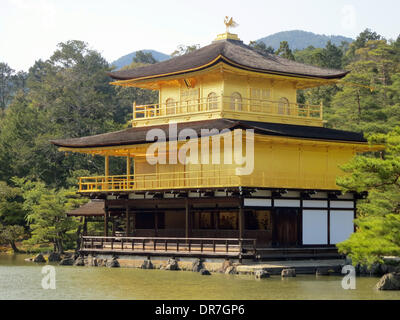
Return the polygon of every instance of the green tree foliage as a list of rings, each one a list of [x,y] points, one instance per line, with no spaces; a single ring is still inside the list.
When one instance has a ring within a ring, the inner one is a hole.
[[[386,40],[369,40],[364,47],[356,50],[353,60],[347,67],[352,72],[342,80],[342,90],[335,95],[332,101],[332,107],[327,110],[327,118],[329,125],[333,127],[369,133],[378,132],[387,132],[395,125],[399,123],[400,117],[398,102],[399,91],[397,91],[399,73],[400,71],[399,52],[395,50],[393,44],[389,44]]]
[[[287,41],[282,41],[280,44],[280,48],[274,53],[277,55],[290,60],[295,60],[295,58],[291,50]]]
[[[366,46],[369,41],[381,40],[379,39],[383,38],[380,35],[373,31],[367,28],[362,32],[359,35],[353,43],[351,44],[349,54],[350,56],[354,56],[356,51],[357,50]]]
[[[23,192],[24,204],[24,210],[27,212],[26,219],[31,231],[31,238],[25,241],[26,244],[31,245],[41,243],[49,243],[53,245],[55,252],[63,252],[65,248],[70,248],[74,243],[79,222],[75,219],[67,216],[68,211],[88,201],[76,194],[76,190],[72,188],[68,189],[61,188],[59,190],[47,188],[43,182],[36,182],[24,179],[14,179],[15,183],[20,187]]]
[[[21,89],[24,90],[26,83],[26,76],[27,76],[25,72],[21,71],[17,73],[6,63],[0,62],[0,115],[6,108],[11,102],[13,98],[17,91]]]
[[[367,198],[358,202],[358,217],[355,221],[358,230],[347,240],[337,245],[341,252],[350,256],[355,264],[371,265],[376,262],[381,262],[383,256],[400,256],[400,126],[387,134],[375,134],[370,137],[369,142],[385,145],[385,152],[376,157],[372,155],[360,155],[342,168],[348,175],[337,179],[337,183],[345,191],[369,192]]]
[[[10,245],[14,253],[18,253],[21,251],[16,247],[16,242],[22,240],[25,235],[25,231],[23,227],[18,225],[12,225],[4,226],[0,223],[0,243],[6,243]]]
[[[158,92],[156,91],[132,87],[126,87],[116,86],[115,89],[116,98],[124,109],[121,115],[124,115],[124,118],[118,119],[119,122],[124,122],[126,127],[132,118],[133,114],[132,109],[132,105],[135,101],[137,105],[154,104],[158,102]],[[126,66],[121,69],[126,70],[133,69],[156,63],[157,61],[153,56],[151,52],[145,53],[141,51],[137,51],[136,55],[131,64]]]
[[[27,92],[20,92],[14,99],[1,120],[0,131],[0,180],[9,181],[14,176],[40,180],[55,187],[63,187],[72,170],[86,170],[92,173],[101,173],[103,169],[103,158],[77,154],[67,156],[59,152],[49,143],[51,139],[91,135],[115,130],[121,128],[127,120],[127,108],[131,110],[132,104],[118,96],[114,87],[109,85],[110,80],[106,72],[110,70],[108,64],[99,53],[88,48],[86,43],[79,41],[69,41],[60,45],[48,61],[37,61],[29,71],[27,82]]]
[[[133,58],[133,62],[137,63],[152,64],[156,63],[157,61],[153,56],[151,52],[146,53],[142,51],[137,51],[135,57]]]
[[[197,44],[193,44],[195,45],[179,45],[176,50],[172,53],[171,52],[171,57],[175,57],[187,54],[194,51],[199,49],[200,46]]]
[[[274,54],[275,52],[274,48],[270,46],[267,47],[265,43],[263,42],[254,41],[250,41],[249,46],[263,54]]]
[[[18,225],[25,226],[25,217],[26,213],[23,208],[22,193],[18,187],[14,187],[10,186],[4,181],[0,181],[0,224],[7,226],[12,225]]]

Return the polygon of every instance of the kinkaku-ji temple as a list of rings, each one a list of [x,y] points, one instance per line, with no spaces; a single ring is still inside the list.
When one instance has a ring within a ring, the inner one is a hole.
[[[327,69],[295,62],[272,54],[262,53],[243,43],[238,36],[227,31],[208,45],[192,52],[161,62],[132,69],[110,72],[112,85],[157,90],[159,99],[157,104],[139,105],[133,102],[133,117],[130,128],[119,131],[91,136],[51,141],[63,152],[76,152],[104,157],[104,172],[102,176],[83,177],[79,178],[79,193],[91,199],[89,203],[69,213],[69,215],[84,217],[85,221],[103,221],[104,235],[92,235],[85,233],[82,238],[81,251],[86,254],[102,253],[124,255],[252,259],[281,256],[290,252],[295,256],[337,256],[335,244],[348,238],[354,229],[357,193],[342,194],[336,183],[337,176],[344,174],[339,166],[347,162],[356,154],[373,150],[362,134],[332,129],[324,127],[323,105],[297,104],[297,90],[333,84],[346,75],[347,71]],[[204,138],[200,138],[202,132],[208,132],[207,141],[219,141],[217,151],[210,142],[204,161],[169,162],[179,154],[186,154],[188,136],[181,137],[179,132],[189,132],[197,136],[194,143],[202,151]],[[243,132],[240,141],[248,159],[252,160],[253,170],[245,174],[240,171],[246,164],[233,161],[210,161],[216,155],[223,160],[234,137],[228,132]],[[165,133],[165,140],[157,140],[166,147],[158,149],[158,156],[167,162],[149,163],[147,156],[156,139],[149,140],[148,135],[154,128]],[[127,160],[125,175],[113,175],[109,168],[109,157],[122,157]],[[247,147],[252,142],[255,154],[247,154]],[[245,132],[253,132],[252,140],[246,136]]]

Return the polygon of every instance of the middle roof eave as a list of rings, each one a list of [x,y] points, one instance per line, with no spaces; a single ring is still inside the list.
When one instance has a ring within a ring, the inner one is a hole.
[[[273,123],[267,123],[251,121],[223,119],[217,119],[213,120],[207,120],[192,122],[177,123],[177,129],[178,135],[181,129],[193,129],[200,138],[203,129],[209,130],[216,129],[220,132],[221,130],[228,129],[232,130],[237,128],[248,129],[254,129],[255,133],[263,135],[306,139],[325,140],[343,142],[366,143],[366,139],[359,133],[319,127],[314,127]],[[58,147],[71,148],[84,148],[107,147],[152,143],[147,138],[148,132],[152,129],[160,129],[164,131],[166,140],[170,140],[169,131],[169,124],[156,126],[128,128],[124,130],[92,136],[78,138],[53,140],[52,143]]]

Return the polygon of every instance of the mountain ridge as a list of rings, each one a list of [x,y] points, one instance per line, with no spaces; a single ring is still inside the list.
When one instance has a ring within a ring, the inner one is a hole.
[[[270,46],[277,50],[280,46],[280,41],[286,41],[289,43],[289,47],[293,50],[302,50],[310,46],[314,46],[316,48],[321,48],[325,47],[327,42],[330,41],[336,46],[340,46],[343,40],[350,43],[354,41],[354,39],[339,35],[330,35],[318,34],[302,30],[291,30],[289,31],[281,31],[256,40],[258,42],[264,42],[267,47]],[[125,66],[130,64],[138,51],[142,51],[146,53],[152,53],[153,57],[159,62],[171,58],[170,55],[151,49],[144,49],[135,51],[121,57],[112,62],[111,65],[115,66],[116,70],[120,69]]]
[[[280,41],[286,41],[289,43],[289,47],[293,50],[302,50],[310,46],[314,46],[316,48],[321,48],[325,47],[327,42],[330,41],[336,46],[340,46],[343,41],[351,43],[354,39],[347,37],[339,35],[333,35],[317,34],[312,32],[301,30],[291,30],[289,31],[283,31],[276,33],[270,35],[256,40],[258,42],[264,42],[267,47],[270,46],[277,50],[280,46]]]
[[[131,64],[138,51],[142,51],[145,53],[149,53],[149,51],[158,62],[166,60],[170,58],[170,56],[164,53],[151,49],[146,49],[142,50],[138,50],[130,53],[126,55],[122,56],[111,63],[111,65],[116,67],[116,71],[127,65]]]

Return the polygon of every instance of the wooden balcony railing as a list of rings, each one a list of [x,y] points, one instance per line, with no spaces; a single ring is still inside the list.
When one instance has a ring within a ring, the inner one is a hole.
[[[93,192],[116,191],[154,190],[184,188],[200,188],[206,186],[219,187],[236,186],[240,186],[240,177],[236,175],[235,170],[216,170],[206,171],[195,171],[175,172],[127,175],[108,176],[82,177],[79,178],[79,192]]]
[[[198,255],[225,256],[236,256],[240,257],[244,255],[248,255],[255,256],[257,249],[257,243],[256,239],[226,238],[193,238],[149,237],[112,237],[90,236],[83,236],[81,250],[85,251],[104,252],[122,252],[144,254],[142,253],[163,254]]]
[[[127,191],[150,190],[191,189],[210,187],[215,188],[236,187],[240,186],[251,187],[297,188],[320,189],[336,189],[336,176],[330,174],[322,176],[318,175],[307,177],[299,175],[294,176],[288,175],[279,175],[266,172],[254,172],[250,175],[236,175],[235,169],[229,170],[220,170],[194,171],[163,173],[156,173],[110,176],[83,177],[79,178],[79,192],[110,192]]]
[[[323,112],[322,104],[317,106],[305,104],[291,103],[284,101],[277,101],[257,99],[248,99],[246,98],[236,99],[226,96],[215,96],[215,97],[161,104],[139,105],[134,104],[133,109],[133,120],[144,119],[148,119],[162,117],[172,117],[180,115],[185,115],[225,111],[226,112],[240,112],[241,114],[266,115],[305,119],[322,120]]]

